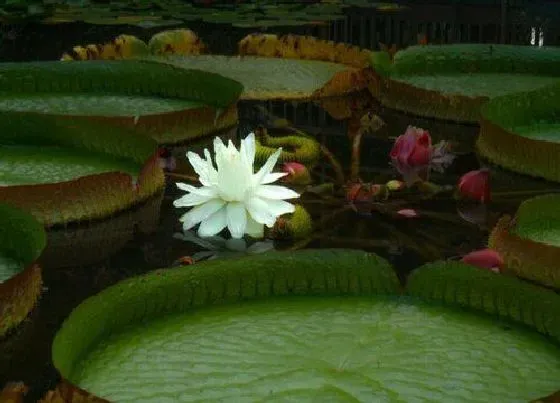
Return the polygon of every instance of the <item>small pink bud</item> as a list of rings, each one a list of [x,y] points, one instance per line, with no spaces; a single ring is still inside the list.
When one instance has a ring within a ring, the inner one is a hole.
[[[311,183],[311,176],[306,166],[300,163],[296,162],[285,162],[282,167],[282,171],[288,174],[282,178],[282,181],[286,183],[296,184],[303,185]]]
[[[490,201],[490,174],[488,169],[481,169],[468,172],[461,177],[458,184],[458,190],[460,195],[466,198],[479,201],[483,203]]]
[[[469,253],[464,256],[461,261],[467,264],[478,267],[483,269],[487,269],[495,272],[499,272],[502,267],[504,263],[503,259],[500,254],[496,251],[492,249],[487,248],[485,249],[477,250]]]

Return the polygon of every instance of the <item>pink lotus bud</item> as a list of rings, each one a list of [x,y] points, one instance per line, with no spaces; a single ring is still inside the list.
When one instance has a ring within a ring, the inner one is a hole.
[[[462,258],[461,261],[467,264],[481,268],[490,270],[495,272],[499,272],[502,267],[504,263],[503,259],[500,254],[496,251],[492,249],[486,248],[487,249],[477,250],[469,253]]]
[[[460,195],[466,198],[479,201],[484,203],[490,201],[490,174],[488,169],[479,169],[481,170],[470,171],[461,177],[458,184],[458,190]]]
[[[282,171],[288,174],[282,178],[282,182],[300,185],[305,185],[311,183],[311,176],[306,166],[300,163],[296,162],[285,162],[282,167]]]

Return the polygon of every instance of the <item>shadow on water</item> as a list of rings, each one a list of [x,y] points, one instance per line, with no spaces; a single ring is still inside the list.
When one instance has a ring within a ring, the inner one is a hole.
[[[377,253],[392,262],[402,280],[412,270],[427,261],[459,256],[472,250],[484,247],[489,229],[502,213],[514,213],[519,203],[528,195],[506,194],[512,191],[540,191],[554,188],[553,184],[492,168],[492,190],[496,196],[487,211],[481,211],[479,206],[460,206],[450,195],[427,200],[413,200],[400,207],[416,209],[420,214],[418,218],[410,218],[368,210],[357,212],[349,208],[343,197],[327,203],[317,198],[305,198],[304,203],[317,225],[313,240],[305,247],[314,248],[327,248],[340,247],[361,249]],[[173,238],[173,234],[181,229],[178,219],[182,212],[172,207],[172,201],[181,194],[172,183],[168,183],[153,233],[138,233],[117,252],[93,265],[60,269],[46,267],[44,271],[44,292],[37,307],[25,322],[0,343],[0,384],[10,381],[22,381],[30,386],[29,401],[35,401],[48,389],[55,385],[57,378],[50,359],[50,346],[55,333],[71,310],[86,298],[122,279],[157,268],[169,266],[179,257],[191,255],[201,250],[195,245]],[[440,184],[454,185],[461,174],[479,167],[481,163],[472,151],[478,127],[420,119],[382,109],[372,104],[372,111],[380,115],[387,125],[374,134],[366,134],[362,142],[361,169],[362,180],[382,183],[398,177],[389,164],[388,154],[395,137],[403,133],[409,123],[429,130],[435,142],[444,139],[450,139],[459,155],[452,166],[443,174],[434,175],[431,180]],[[311,103],[300,104],[275,102],[263,104],[273,113],[285,117],[309,133],[315,135],[341,162],[345,168],[349,168],[351,146],[346,133],[347,122],[333,120],[324,110]],[[251,114],[246,112],[252,105],[248,103],[240,105],[240,131],[248,130],[256,123],[251,121]],[[92,251],[99,250],[98,238],[91,237],[89,247]],[[323,165],[317,168],[319,176],[328,174],[329,166]],[[278,242],[277,249],[290,248],[291,244]],[[192,144],[189,148],[195,151],[201,150],[200,144]],[[463,217],[471,218],[475,223],[467,221]],[[207,139],[202,143],[208,145]]]

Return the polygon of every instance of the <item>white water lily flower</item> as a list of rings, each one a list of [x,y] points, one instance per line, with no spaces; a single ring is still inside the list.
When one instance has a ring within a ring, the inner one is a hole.
[[[198,234],[201,238],[215,235],[227,227],[233,238],[241,238],[246,233],[259,239],[264,233],[264,225],[271,228],[279,216],[288,213],[293,213],[295,209],[294,205],[284,200],[300,197],[298,193],[284,186],[269,185],[287,174],[285,173],[271,173],[282,150],[281,148],[271,155],[258,172],[254,173],[254,163],[256,146],[254,133],[250,133],[241,143],[240,150],[236,149],[231,140],[226,146],[219,137],[214,138],[215,168],[208,149],[204,150],[205,159],[192,152],[187,152],[187,157],[198,176],[202,186],[197,187],[184,183],[177,183],[177,187],[189,193],[174,201],[174,207],[194,207],[179,219],[183,224],[183,230],[187,231],[199,223]]]

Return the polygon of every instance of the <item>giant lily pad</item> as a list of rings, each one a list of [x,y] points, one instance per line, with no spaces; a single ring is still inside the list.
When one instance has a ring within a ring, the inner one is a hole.
[[[539,334],[480,312],[484,311],[526,323],[560,342],[560,323],[554,314],[560,306],[559,295],[514,279],[473,268],[460,263],[437,263],[419,270],[412,280],[409,297],[401,296],[397,277],[387,262],[373,254],[346,250],[310,250],[295,252],[275,252],[227,261],[204,262],[189,268],[162,270],[124,281],[86,300],[74,310],[55,337],[52,351],[54,364],[64,378],[59,393],[70,402],[78,387],[97,396],[94,401],[247,401],[308,401],[313,398],[360,401],[495,401],[524,402],[557,389],[560,375],[560,349]],[[480,310],[469,312],[453,307],[457,304]],[[446,302],[449,306],[434,304],[433,300]]]
[[[560,166],[558,162],[560,155],[560,82],[559,83],[535,90],[506,95],[492,99],[482,109],[482,113],[480,135],[477,141],[477,148],[481,155],[487,158],[492,162],[514,171],[544,178],[555,181],[560,181]]]
[[[42,225],[29,214],[5,203],[0,203],[0,337],[5,335],[8,331],[25,319],[36,303],[40,295],[42,286],[41,269],[35,262],[41,253],[46,243],[46,237]]]
[[[475,122],[479,120],[480,107],[489,100],[497,96],[540,88],[560,81],[560,50],[555,48],[539,48],[524,46],[485,44],[457,44],[445,45],[413,46],[396,53],[393,62],[382,51],[372,55],[372,65],[379,74],[379,79],[371,81],[370,90],[386,106],[418,115],[467,122]]]
[[[171,65],[185,69],[202,70],[235,80],[243,84],[244,88],[240,98],[254,100],[287,99],[291,100],[312,99],[340,95],[364,89],[367,83],[365,70],[368,66],[369,52],[347,44],[338,44],[309,37],[290,35],[279,37],[275,35],[250,35],[239,42],[239,55],[232,56],[200,54],[201,47],[185,47],[180,45],[183,40],[193,41],[190,37],[181,37],[175,34],[182,30],[160,32],[153,37],[149,46],[152,56],[146,56],[143,51],[135,54],[114,52],[105,49],[117,46],[110,44],[75,47],[73,52],[65,53],[62,60],[80,59],[102,59],[108,57],[126,58],[131,57]],[[101,50],[96,52],[87,52],[88,48]],[[135,38],[134,42],[138,43],[139,39]],[[157,35],[158,41],[153,40]],[[116,38],[115,43],[120,39]]]
[[[46,226],[105,217],[115,212],[123,210],[160,192],[164,184],[164,176],[158,164],[156,142],[146,137],[140,137],[128,130],[109,125],[53,116],[24,112],[0,112],[0,201],[9,202],[29,211]]]
[[[89,121],[101,121],[120,126],[134,128],[137,132],[149,135],[161,143],[175,143],[224,129],[235,124],[237,120],[235,104],[242,88],[239,83],[211,73],[175,68],[157,63],[134,61],[116,61],[106,62],[94,62],[62,63],[52,62],[13,64],[9,63],[0,66],[2,77],[1,90],[8,90],[0,95],[0,110],[38,113],[42,114],[71,116]],[[178,81],[184,85],[177,86]]]
[[[550,287],[560,289],[560,194],[550,194],[529,199],[521,204],[514,219],[508,216],[502,217],[496,225],[490,236],[489,245],[503,256],[506,265],[505,270],[513,274]]]

